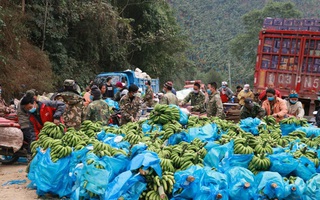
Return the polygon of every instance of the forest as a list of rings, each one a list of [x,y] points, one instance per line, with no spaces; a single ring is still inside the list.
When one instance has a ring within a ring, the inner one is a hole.
[[[319,1],[313,0],[272,1],[262,0],[171,0],[164,1],[154,0],[130,0],[126,1],[108,0],[29,0],[0,0],[0,78],[5,98],[18,97],[27,89],[34,88],[42,92],[51,92],[62,86],[63,80],[67,78],[75,79],[83,89],[98,73],[105,72],[139,68],[154,77],[160,79],[161,84],[168,80],[173,80],[177,89],[182,87],[185,80],[200,79],[204,82],[228,80],[228,66],[230,66],[231,84],[233,88],[238,84],[253,83],[254,63],[259,31],[264,17],[311,18],[319,18]]]

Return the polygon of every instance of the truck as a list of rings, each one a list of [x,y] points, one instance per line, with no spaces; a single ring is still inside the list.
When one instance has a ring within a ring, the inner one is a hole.
[[[125,70],[127,71],[113,72],[107,72],[101,73],[96,76],[94,80],[94,83],[99,85],[101,84],[105,84],[108,77],[112,77],[112,85],[114,85],[118,82],[121,82],[124,78],[126,81],[126,87],[128,87],[132,84],[133,84],[137,85],[141,90],[142,88],[142,94],[144,94],[146,90],[145,82],[149,80],[151,82],[151,86],[153,90],[154,93],[158,93],[159,91],[159,79],[151,79],[144,77],[143,78],[141,77],[136,76],[137,74],[137,72],[130,70]]]
[[[290,19],[266,18],[264,21],[263,28],[259,34],[259,42],[257,52],[254,80],[254,90],[258,93],[266,89],[266,87],[269,82],[274,82],[275,88],[279,90],[284,98],[288,97],[291,90],[296,90],[299,95],[299,99],[303,104],[305,111],[305,115],[311,115],[312,113],[319,104],[317,98],[317,94],[320,89],[320,19]]]

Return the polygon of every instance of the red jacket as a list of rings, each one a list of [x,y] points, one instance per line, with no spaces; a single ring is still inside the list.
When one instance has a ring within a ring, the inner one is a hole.
[[[265,90],[261,92],[259,96],[259,98],[261,101],[262,102],[266,100],[267,98],[266,94],[266,90]],[[277,97],[282,98],[282,96],[280,92],[280,91],[275,89],[276,94],[274,95]]]
[[[43,127],[44,123],[48,121],[53,122],[55,118],[56,119],[62,119],[62,115],[66,107],[64,103],[59,101],[46,101],[42,102],[37,102],[38,106],[38,108],[36,112],[29,115],[30,122],[33,124],[35,135],[36,133],[36,139],[38,139],[38,136],[40,132]]]

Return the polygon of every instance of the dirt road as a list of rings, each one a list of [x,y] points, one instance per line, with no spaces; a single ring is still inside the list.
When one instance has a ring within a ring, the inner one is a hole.
[[[27,166],[27,164],[23,162],[19,162],[12,165],[1,165],[0,163],[0,200],[31,200],[38,199],[38,197],[36,193],[36,190],[33,190],[27,189],[27,185],[30,183],[27,177],[26,178],[26,174],[25,170]],[[15,180],[22,181],[26,181],[27,182],[20,185],[18,184],[10,184],[4,185],[9,182]]]

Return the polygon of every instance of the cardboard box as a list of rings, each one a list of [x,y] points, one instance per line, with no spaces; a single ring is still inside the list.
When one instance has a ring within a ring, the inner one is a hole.
[[[262,60],[267,61],[271,61],[271,55],[263,55],[262,58]]]
[[[320,50],[310,50],[309,52],[310,54],[308,55],[316,56],[320,56]]]
[[[283,25],[283,21],[285,20],[279,18],[275,18],[277,19],[274,19],[273,24],[275,26],[282,26]]]
[[[303,22],[303,26],[314,26],[315,20],[313,19],[304,19]]]
[[[279,56],[272,56],[272,62],[278,63],[279,60]]]
[[[281,51],[281,53],[286,54],[290,53],[289,52],[287,48],[282,48]]]
[[[297,27],[302,26],[303,22],[303,21],[299,19],[295,19],[293,25],[295,26],[299,26]]]
[[[288,68],[288,70],[292,71],[296,71],[298,68],[298,66],[296,65],[289,65]]]
[[[280,64],[278,68],[280,70],[287,70],[287,64]]]
[[[268,47],[264,46],[263,48],[263,52],[269,53],[270,51],[271,53],[271,47]]]
[[[289,57],[291,58],[283,58],[283,62],[287,64],[291,64],[295,63],[295,58],[293,57]]]
[[[283,25],[288,26],[292,26],[294,22],[294,20],[292,19],[284,19],[283,24]]]
[[[264,46],[270,46],[271,48],[273,40],[270,38],[265,38],[264,42]]]
[[[270,62],[265,60],[263,60],[261,66],[262,69],[268,69],[269,68]]]

